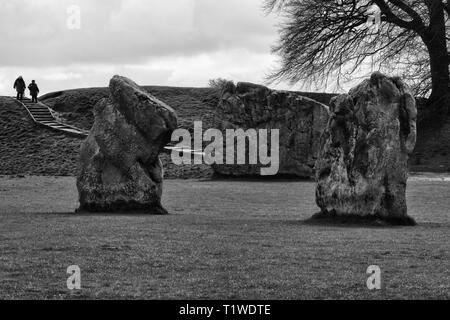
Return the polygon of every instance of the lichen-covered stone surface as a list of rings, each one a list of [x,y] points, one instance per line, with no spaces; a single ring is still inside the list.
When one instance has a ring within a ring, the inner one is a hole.
[[[285,176],[301,178],[309,178],[314,177],[314,168],[320,149],[320,137],[326,127],[329,116],[328,107],[316,101],[303,96],[299,93],[283,91],[275,91],[263,86],[249,83],[239,83],[235,85],[230,81],[224,88],[216,111],[215,122],[215,128],[225,131],[227,129],[257,129],[280,129],[279,160],[280,164],[278,176]],[[219,175],[241,177],[256,177],[261,175],[261,165],[224,165],[213,165],[214,172]],[[272,149],[269,140],[268,150]]]
[[[414,220],[407,215],[407,208],[405,195],[408,176],[407,164],[409,155],[413,152],[416,141],[416,122],[417,112],[415,100],[407,86],[398,78],[390,78],[375,72],[369,80],[363,82],[349,93],[333,98],[331,102],[331,119],[322,139],[322,148],[316,166],[317,183],[316,200],[322,211],[317,217],[351,218],[360,217],[403,225],[414,225]]]
[[[82,146],[77,183],[79,193],[80,205],[79,211],[96,212],[136,212],[152,214],[167,214],[166,210],[161,205],[163,178],[163,170],[159,155],[163,148],[170,140],[172,132],[177,128],[177,117],[175,112],[168,106],[140,88],[136,83],[124,77],[114,76],[110,83],[110,98],[100,101],[94,109],[95,121],[89,136]]]

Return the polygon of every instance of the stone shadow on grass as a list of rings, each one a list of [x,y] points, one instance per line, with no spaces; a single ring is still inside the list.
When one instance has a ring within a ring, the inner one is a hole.
[[[417,226],[417,222],[412,218],[408,216],[404,217],[385,217],[374,215],[376,216],[338,215],[334,213],[329,213],[319,212],[310,218],[302,222],[306,225],[321,226],[363,227],[402,227],[409,226],[407,227]]]
[[[38,213],[38,215],[50,216],[73,217],[137,217],[135,218],[144,217],[159,217],[176,216],[176,214],[167,213],[161,214],[154,213],[147,211],[125,211],[119,212],[121,211],[111,212],[101,212],[75,211],[70,212],[56,212]]]
[[[91,203],[87,204],[87,202],[74,212],[80,214],[102,213],[119,214],[134,214],[157,215],[168,215],[169,213],[163,208],[161,204],[153,204],[151,207],[147,204],[142,204],[136,201],[115,201],[115,202],[104,204]]]

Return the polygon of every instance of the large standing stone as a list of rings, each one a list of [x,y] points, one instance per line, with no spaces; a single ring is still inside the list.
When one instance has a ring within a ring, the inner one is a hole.
[[[89,136],[82,146],[77,186],[79,191],[80,211],[97,212],[143,212],[151,214],[167,214],[166,210],[161,206],[163,171],[159,156],[163,148],[170,140],[172,132],[177,128],[177,118],[175,112],[168,106],[143,90],[131,80],[115,75],[110,82],[110,98],[103,100],[97,104],[94,110],[95,122]]]
[[[322,138],[323,144],[319,159],[316,164],[318,184],[316,194],[317,203],[322,211],[317,217],[363,218],[386,221],[394,224],[413,225],[415,221],[408,216],[405,193],[408,175],[408,157],[414,150],[416,139],[416,123],[417,111],[414,97],[404,83],[399,78],[389,78],[379,73],[374,73],[370,78],[346,94],[333,98],[331,102],[331,120]]]
[[[236,87],[232,82],[228,82],[222,92],[215,119],[215,127],[221,130],[235,129],[280,129],[279,159],[280,165],[278,175],[305,178],[310,178],[314,176],[314,166],[320,150],[320,137],[326,127],[329,116],[329,111],[327,106],[294,92],[280,91],[271,90],[264,86],[248,83],[238,83]],[[224,165],[212,165],[215,173],[227,176],[261,176],[261,165]]]

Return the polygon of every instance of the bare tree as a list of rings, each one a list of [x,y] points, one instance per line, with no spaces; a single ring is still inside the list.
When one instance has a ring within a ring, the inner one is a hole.
[[[320,82],[335,77],[338,81],[360,69],[364,70],[369,66],[374,69],[402,76],[410,80],[418,93],[429,96],[431,105],[450,110],[449,88],[450,84],[448,42],[450,38],[449,20],[450,14],[450,1],[433,0],[265,0],[268,12],[279,12],[283,20],[280,29],[280,41],[274,48],[274,52],[280,55],[282,63],[280,69],[270,76],[272,80],[287,79],[294,83],[304,80]],[[374,5],[379,7],[381,22],[378,28],[367,27],[369,9]]]

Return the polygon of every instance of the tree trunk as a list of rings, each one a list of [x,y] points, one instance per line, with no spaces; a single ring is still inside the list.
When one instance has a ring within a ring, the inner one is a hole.
[[[449,64],[450,60],[448,55],[446,37],[445,15],[443,5],[441,1],[433,1],[430,7],[430,25],[422,36],[423,40],[427,47],[429,53],[432,82],[432,92],[429,101],[430,106],[440,111],[450,111],[450,81]]]
[[[450,80],[450,75],[448,69],[448,64],[437,49],[430,48],[430,62],[432,82],[432,92],[429,101],[431,106],[435,107],[440,110],[446,110],[450,112],[450,105],[448,105],[450,96],[450,90],[449,86]]]

